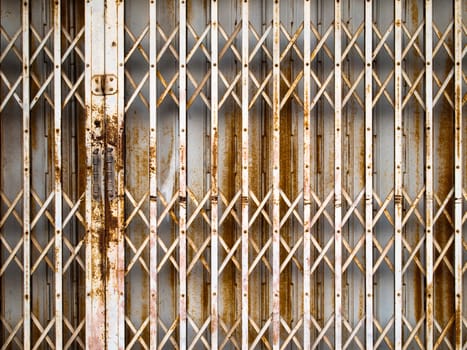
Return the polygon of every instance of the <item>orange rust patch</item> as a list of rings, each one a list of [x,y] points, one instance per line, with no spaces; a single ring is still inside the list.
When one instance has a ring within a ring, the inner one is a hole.
[[[435,173],[435,192],[439,197],[443,201],[453,186],[454,172],[453,174],[454,147],[453,139],[454,131],[454,127],[452,115],[453,111],[451,107],[444,97],[440,99],[434,114],[437,117],[435,127],[438,131],[435,141],[435,151],[437,163]],[[441,324],[445,325],[455,312],[454,307],[454,280],[444,261],[439,266],[434,275],[434,311],[435,319]],[[452,234],[453,229],[443,213],[439,218],[435,225],[434,232],[434,237],[443,250]],[[448,261],[452,264],[454,263],[454,250],[452,245],[447,252],[446,256]],[[443,72],[446,76],[452,67],[452,63],[446,62]],[[451,199],[446,207],[447,213],[453,213],[453,200]],[[448,339],[454,339],[454,326],[447,333]],[[452,80],[447,87],[447,91],[454,91]],[[440,255],[435,249],[435,259]]]

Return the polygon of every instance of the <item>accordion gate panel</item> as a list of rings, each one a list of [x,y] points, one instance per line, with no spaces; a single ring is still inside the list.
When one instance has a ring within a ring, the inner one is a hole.
[[[467,4],[462,0],[439,1],[431,0],[144,0],[0,1],[0,349],[412,349],[464,349],[467,345],[467,304],[464,296],[467,285],[467,185],[465,136]]]

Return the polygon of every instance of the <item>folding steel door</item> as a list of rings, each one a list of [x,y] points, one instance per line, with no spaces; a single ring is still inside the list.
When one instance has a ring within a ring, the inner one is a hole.
[[[0,0],[0,349],[18,349],[466,349],[467,305],[464,297],[467,286],[467,184],[465,136],[467,4],[462,0],[73,0]]]

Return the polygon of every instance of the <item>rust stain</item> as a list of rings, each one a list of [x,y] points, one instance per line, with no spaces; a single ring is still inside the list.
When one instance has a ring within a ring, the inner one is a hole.
[[[461,344],[462,342],[461,336],[462,324],[462,318],[463,320],[462,314],[462,310],[461,308],[457,308],[455,312],[455,323],[454,321],[455,327],[455,331],[454,329],[455,335],[455,344]]]
[[[259,198],[261,198],[262,192],[261,184],[263,160],[262,157],[266,155],[263,151],[264,146],[261,127],[261,118],[255,118],[254,115],[261,115],[262,111],[257,103],[250,108],[249,129],[249,159],[250,161],[248,170],[249,174],[248,182],[250,191],[254,193]],[[262,305],[265,286],[261,279],[259,269],[255,269],[250,276],[249,281],[249,311],[250,317],[258,323],[262,320],[263,305]],[[250,228],[249,235],[250,241],[256,244],[261,244],[262,235],[261,220],[260,218],[254,222]],[[256,336],[249,331],[249,341],[252,342]],[[255,205],[250,205],[250,216],[254,213]],[[251,291],[255,291],[253,294]]]
[[[460,118],[459,119],[457,122],[458,125],[461,125],[462,117],[462,106],[457,104],[455,106],[455,112],[456,118]],[[455,154],[459,154],[460,155],[462,154],[461,143],[462,142],[458,142],[457,144],[456,142],[457,149],[455,150]],[[455,95],[460,96],[461,94],[461,85],[463,84],[460,84],[455,87]]]
[[[105,288],[104,284],[105,268],[104,263],[105,253],[105,230],[104,213],[105,209],[102,196],[97,200],[91,196],[91,220],[86,243],[91,246],[91,269],[90,273],[91,277],[90,283],[91,283],[90,295],[93,312],[93,331],[86,336],[90,341],[91,346],[99,347],[104,344],[105,328]],[[91,118],[93,124],[91,130],[87,130],[90,134],[92,149],[97,151],[102,154],[104,150],[103,138],[104,138],[103,120],[104,112],[104,103],[103,99],[95,99],[90,108],[87,108],[87,118]],[[93,170],[91,166],[87,170],[87,176],[93,180]]]
[[[149,142],[148,124],[141,121],[145,118],[141,118],[136,111],[134,117],[126,122],[126,133],[127,137],[123,146],[127,151],[128,156],[125,162],[125,166],[127,170],[126,181],[126,186],[135,198],[140,198],[147,193],[149,186],[149,171],[156,171],[156,155],[157,149],[151,145],[147,153],[147,146]],[[140,266],[135,266],[128,274],[126,277],[129,282],[128,288],[128,292],[125,297],[125,307],[128,314],[137,316],[137,320],[141,322],[149,316],[149,274],[143,273],[139,275],[138,270]],[[127,234],[135,246],[140,246],[149,234],[149,231],[144,223],[136,216],[130,225],[127,229]],[[141,255],[148,265],[149,249],[145,249]],[[142,334],[143,339],[149,340],[149,327],[146,327]],[[142,207],[143,212],[147,215],[148,211],[147,199]],[[140,276],[137,283],[133,283],[138,275]],[[135,286],[134,290],[131,286]]]
[[[358,319],[362,320],[365,316],[365,292],[364,288],[359,288],[359,294],[358,301],[359,299],[358,314]]]
[[[217,199],[218,194],[216,193],[218,185],[217,180],[218,182],[218,176],[211,176],[211,186],[213,190],[211,194],[211,200],[213,200],[217,202],[218,198]],[[210,171],[212,171],[211,175],[219,173],[218,172],[218,157],[214,156],[216,157],[211,157],[211,167]],[[218,141],[214,142],[212,142],[211,154],[215,155],[219,155],[218,148]],[[212,137],[216,140],[219,140],[219,135],[218,128],[214,128],[216,129],[212,131],[213,133]]]
[[[292,203],[295,198],[297,189],[296,182],[295,164],[297,164],[295,138],[293,127],[293,103],[294,105],[293,94],[283,106],[280,112],[280,125],[274,125],[274,128],[280,128],[280,187]],[[294,303],[292,299],[292,293],[294,281],[292,277],[293,269],[297,268],[292,260],[280,275],[280,314],[289,325],[292,323],[293,315]],[[294,225],[293,214],[280,230],[280,235],[291,248],[294,244],[295,237],[293,233]],[[290,55],[288,60],[281,65],[281,70],[289,81],[293,81],[292,73],[293,65],[292,57]],[[288,210],[288,206],[280,199],[280,217],[282,218]],[[278,97],[280,102],[285,93],[289,89],[282,78],[280,89],[282,97]],[[281,244],[280,253],[280,262],[284,261],[288,254]],[[281,335],[285,338],[287,336],[285,333]]]
[[[361,143],[358,145],[359,151],[354,157],[357,157],[358,176],[360,181],[357,187],[357,191],[365,186],[365,171],[366,173],[365,164],[365,124],[363,120],[363,122],[356,132],[354,127],[349,133],[352,135],[358,132],[358,136],[357,140]],[[362,200],[361,209],[364,210],[364,202]],[[349,145],[349,148],[352,149],[352,145]],[[356,110],[354,116],[357,112]],[[357,108],[357,105],[354,106]],[[355,141],[353,142],[359,142]]]
[[[159,188],[165,195],[172,194],[172,188],[168,188],[170,183],[170,179],[173,179],[172,187],[176,187],[175,168],[174,150],[175,136],[175,131],[171,125],[164,125],[162,139],[164,140],[162,144],[164,146],[163,151],[158,153],[158,161],[160,165],[158,171],[158,175],[161,180],[159,184]]]
[[[423,284],[422,279],[423,277],[419,269],[414,269],[413,284],[414,291],[413,295],[414,297],[413,304],[415,317],[418,321],[422,317],[424,304],[424,295],[421,289]],[[421,116],[421,109],[418,103],[414,103],[414,140],[416,151],[410,150],[410,152],[415,153],[416,158],[415,163],[417,165],[422,164],[419,169],[423,169],[423,162],[420,164],[420,157],[423,152],[422,148],[423,142],[420,133],[420,122],[423,117],[423,113]],[[423,228],[416,222],[416,228],[414,231],[414,237],[412,241],[412,246],[416,246],[420,239],[420,232]],[[415,176],[418,174],[414,174],[416,191],[418,192],[422,185],[419,182],[420,176]],[[418,259],[422,259],[420,249],[416,255]],[[419,70],[415,70],[415,75],[419,75]],[[411,240],[410,233],[407,238]]]
[[[105,123],[105,133],[106,143],[112,146],[117,147],[118,147],[120,142],[121,142],[120,134],[120,126],[118,122],[118,114],[114,113],[110,115],[107,114],[105,118],[106,118]]]
[[[240,123],[237,119],[239,115],[234,103],[229,100],[219,113],[220,116],[219,120],[225,122],[224,131],[224,138],[219,140],[219,144],[224,145],[219,156],[219,160],[224,166],[218,170],[221,181],[219,189],[229,202],[234,197],[239,186],[239,173],[237,173],[240,152],[235,152],[239,148],[237,135],[241,134]],[[225,268],[219,281],[219,288],[221,292],[219,300],[220,304],[223,305],[219,318],[231,328],[234,324],[236,319],[242,316],[237,314],[237,303],[241,298],[238,294],[238,287],[236,279],[236,269],[231,261]],[[238,229],[232,215],[229,215],[220,227],[219,231],[222,238],[229,247],[233,247],[237,237],[236,233]],[[241,262],[240,249],[232,256]],[[241,213],[237,210],[238,206],[234,206],[231,211],[240,217]],[[220,254],[223,258],[218,261],[224,259],[226,254]],[[224,205],[219,206],[225,209]],[[223,210],[220,211],[222,217]]]
[[[196,16],[202,16],[206,18],[206,14],[208,14],[209,8],[209,0],[201,0],[197,1],[187,1],[186,7],[187,17],[187,21],[190,22],[196,22]],[[202,9],[202,14],[200,14],[200,9]],[[202,3],[200,7],[200,2]]]
[[[420,133],[421,129],[421,121],[424,117],[424,112],[416,99],[413,95],[406,107],[410,112],[406,114],[406,118],[411,118],[408,122],[412,129],[410,136],[406,138],[406,152],[411,154],[405,158],[412,161],[411,157],[415,157],[414,163],[416,167],[415,173],[411,173],[412,166],[407,163],[406,168],[409,173],[408,176],[409,185],[418,193],[423,185],[423,168],[424,162],[420,158],[424,155],[423,144],[423,134]],[[422,292],[423,278],[420,269],[414,268],[412,278],[413,294],[413,300],[408,300],[409,306],[409,310],[413,308],[415,320],[419,320],[422,316],[424,311],[424,293]],[[407,68],[411,76],[416,77],[419,75],[421,70],[418,55],[410,51],[408,57],[408,61]],[[411,0],[409,10],[410,18],[409,28],[413,33],[418,26],[419,20],[419,10],[417,2]],[[422,228],[420,224],[414,218],[408,221],[414,225],[414,234],[408,234],[406,237],[414,248],[419,241]],[[415,91],[423,96],[422,86],[420,83]],[[416,255],[417,259],[423,260],[419,249]],[[414,43],[420,47],[420,41],[418,36]],[[406,298],[410,294],[406,293]],[[406,98],[403,95],[402,99]]]
[[[104,137],[104,117],[105,107],[103,103],[101,104],[96,104],[91,104],[90,111],[87,113],[91,113],[92,117],[93,123],[91,131],[91,136],[93,141],[103,141]]]
[[[78,162],[77,187],[78,188],[77,193],[81,194],[81,193],[85,192],[86,186],[86,180],[87,176],[92,177],[92,173],[91,169],[87,170],[86,159],[87,148],[86,147],[86,113],[90,116],[90,109],[87,105],[84,110],[79,110],[77,118],[77,158]],[[85,216],[85,203],[84,199],[81,203],[79,211],[83,218]]]
[[[435,127],[438,131],[438,134],[435,133],[435,152],[437,164],[435,162],[435,193],[443,200],[454,185],[453,181],[454,177],[453,167],[454,155],[454,147],[453,143],[454,127],[452,115],[453,111],[451,107],[443,96],[439,101],[434,113],[435,117]],[[435,319],[441,324],[445,325],[455,312],[454,305],[454,280],[449,270],[443,261],[434,274],[434,311]],[[435,225],[434,232],[434,237],[443,249],[452,235],[453,229],[444,215],[441,215]],[[454,250],[452,245],[447,252],[446,257],[451,264],[454,264]],[[443,76],[447,76],[452,67],[451,62],[445,61]],[[453,213],[453,200],[451,199],[446,207],[447,213]],[[454,326],[447,333],[448,339],[454,339]],[[454,86],[452,80],[448,85],[446,91],[454,91]],[[447,44],[452,48],[452,40],[448,39]],[[435,250],[435,259],[439,258],[439,253]]]
[[[419,11],[417,1],[413,0],[411,0],[410,3],[410,8],[412,24],[414,25],[414,28],[416,28],[419,20]],[[419,43],[419,40],[417,36],[416,42]]]
[[[31,153],[31,157],[35,156],[34,155],[34,151],[40,150],[41,144],[40,140],[43,135],[40,135],[41,125],[42,123],[43,125],[43,119],[32,116],[35,114],[31,113],[30,123],[29,134],[30,132]]]

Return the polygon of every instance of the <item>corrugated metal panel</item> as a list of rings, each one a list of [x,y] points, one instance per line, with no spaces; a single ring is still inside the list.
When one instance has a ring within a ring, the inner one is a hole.
[[[467,285],[466,187],[465,104],[466,1],[423,0],[236,0],[32,1],[0,0],[0,38],[0,203],[0,343],[2,349],[103,349],[249,349],[466,349],[467,306],[464,296]]]

